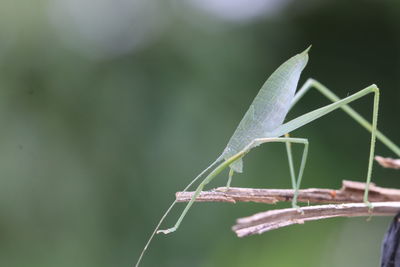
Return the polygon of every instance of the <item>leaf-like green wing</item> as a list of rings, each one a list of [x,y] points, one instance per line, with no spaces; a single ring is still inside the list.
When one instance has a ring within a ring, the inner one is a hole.
[[[253,101],[228,143],[221,157],[226,160],[242,150],[256,138],[273,137],[267,135],[282,124],[290,108],[297,86],[300,76],[308,61],[308,49],[303,52],[294,56],[281,65],[266,81]],[[242,172],[242,160],[240,159],[229,166],[236,172]]]

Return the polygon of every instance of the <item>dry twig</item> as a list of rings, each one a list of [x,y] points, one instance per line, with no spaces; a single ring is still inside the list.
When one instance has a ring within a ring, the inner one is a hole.
[[[256,202],[260,203],[273,204],[280,201],[292,201],[294,191],[290,189],[266,189],[240,188],[232,187],[227,190],[224,186],[210,191],[203,191],[196,199],[197,202],[228,202],[232,203],[239,202]],[[365,183],[352,181],[348,181],[344,180],[342,183],[342,188],[338,190],[328,189],[314,188],[299,190],[298,201],[300,202],[313,203],[343,203],[362,202],[365,187]],[[369,185],[369,201],[374,202],[400,201],[400,190],[387,188],[379,187],[372,183]],[[176,198],[178,202],[187,202],[193,197],[193,192],[176,192]]]
[[[271,230],[295,224],[300,224],[309,221],[338,217],[381,216],[391,216],[397,213],[400,209],[400,190],[387,188],[379,187],[372,183],[369,185],[369,199],[372,203],[374,208],[372,210],[363,203],[362,204],[365,187],[365,183],[352,181],[342,181],[342,188],[338,190],[313,188],[309,189],[299,190],[298,202],[319,203],[342,203],[338,204],[322,205],[303,207],[299,209],[288,209],[272,210],[256,214],[249,217],[238,219],[237,224],[233,227],[233,231],[240,237],[256,234],[260,234]],[[247,202],[256,202],[260,203],[273,204],[279,201],[292,201],[294,190],[281,189],[230,188],[228,191],[224,186],[210,191],[203,191],[195,200],[199,202],[225,202],[234,203],[238,201]],[[178,192],[176,196],[178,202],[188,202],[192,197],[194,192]]]
[[[386,168],[400,169],[400,159],[386,158],[379,156],[375,156],[375,160],[382,166]]]
[[[301,211],[292,208],[288,209],[272,210],[256,214],[249,217],[238,219],[236,225],[232,228],[238,237],[243,237],[256,234],[261,234],[268,231],[295,224],[302,224],[309,221],[338,217],[380,216],[394,216],[400,209],[400,202],[374,202],[372,211],[363,203],[333,204],[312,206],[301,208]]]

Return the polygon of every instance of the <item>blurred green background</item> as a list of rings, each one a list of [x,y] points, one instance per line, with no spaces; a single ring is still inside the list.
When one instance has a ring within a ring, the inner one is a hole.
[[[400,4],[395,1],[316,1],[272,0],[237,1],[221,0],[160,1],[117,0],[81,0],[25,1],[1,0],[0,5],[0,197],[0,266],[132,266],[160,217],[179,190],[221,153],[239,121],[266,78],[284,61],[312,44],[309,63],[299,83],[313,76],[343,97],[375,82],[381,89],[379,128],[394,141],[400,144],[399,108],[400,84]],[[176,234],[155,237],[141,266],[378,266],[381,240],[391,218],[330,219],[281,229],[258,236],[238,239],[230,229],[236,218],[273,208],[289,207],[287,203],[274,206],[247,203],[229,204],[204,203],[195,205]],[[302,187],[340,188],[342,179],[365,180],[370,135],[342,112],[337,111],[294,132],[293,136],[310,138],[310,152]],[[234,177],[233,186],[277,188],[290,188],[289,172],[284,146],[280,144],[268,144],[252,152],[245,160],[245,172]],[[288,119],[329,103],[316,92],[310,92],[291,113]],[[399,172],[381,169],[376,163],[372,178],[380,186],[400,187]],[[356,102],[353,106],[365,116],[371,117],[372,96]],[[172,226],[183,207],[181,203],[169,217],[163,227]],[[378,155],[395,156],[378,141],[376,150]],[[225,172],[209,186],[216,187],[227,183]]]

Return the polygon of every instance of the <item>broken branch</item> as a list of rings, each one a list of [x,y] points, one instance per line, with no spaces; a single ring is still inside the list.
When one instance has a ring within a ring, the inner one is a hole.
[[[302,207],[300,210],[292,208],[288,209],[272,210],[260,213],[244,218],[238,219],[236,225],[231,229],[236,233],[238,237],[243,237],[256,234],[261,234],[268,231],[295,224],[302,224],[308,221],[311,221],[336,217],[348,217],[371,216],[394,216],[400,209],[400,202],[377,202],[371,203],[373,206],[373,210],[363,203],[357,203],[321,205],[316,206]]]
[[[400,169],[400,159],[386,158],[379,156],[375,156],[375,160],[382,166],[386,168]]]

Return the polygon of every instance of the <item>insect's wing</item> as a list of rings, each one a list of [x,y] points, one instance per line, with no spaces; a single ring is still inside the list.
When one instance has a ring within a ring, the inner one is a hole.
[[[294,96],[301,73],[308,61],[308,48],[307,50],[291,58],[281,65],[267,80],[262,87],[250,106],[233,135],[230,139],[221,157],[227,159],[244,149],[253,140],[257,138],[268,137],[268,133],[271,132],[283,123],[285,117],[288,112]],[[229,166],[236,172],[242,172],[242,160],[240,159]]]

